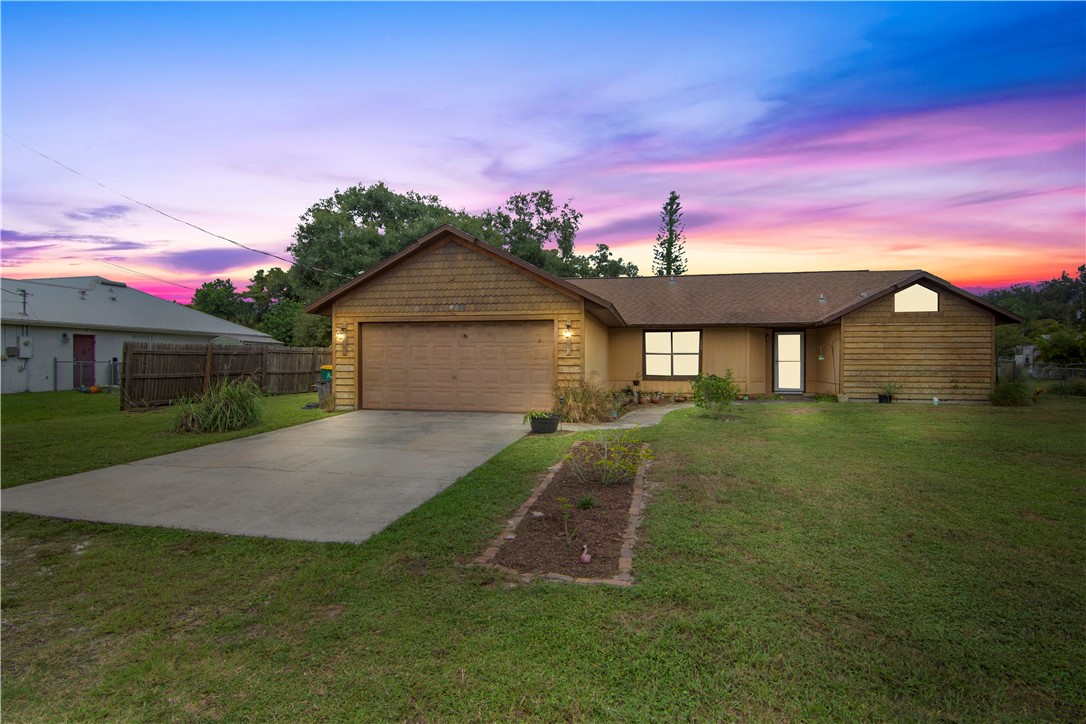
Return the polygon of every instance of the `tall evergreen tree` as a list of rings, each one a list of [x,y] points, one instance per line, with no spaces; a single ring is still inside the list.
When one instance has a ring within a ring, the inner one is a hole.
[[[653,272],[659,276],[668,276],[681,275],[687,271],[684,249],[685,238],[684,233],[685,226],[682,221],[682,211],[679,196],[675,191],[671,191],[668,199],[664,204],[660,215],[661,221],[654,248]]]

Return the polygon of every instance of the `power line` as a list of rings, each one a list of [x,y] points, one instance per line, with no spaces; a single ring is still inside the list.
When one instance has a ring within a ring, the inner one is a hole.
[[[292,265],[296,265],[322,273],[330,274],[349,279],[350,276],[333,271],[307,265],[298,262],[272,253],[250,247],[226,237],[210,231],[134,198],[78,171],[71,167],[43,153],[15,138],[6,132],[2,132],[4,136],[39,156],[92,183],[120,196],[125,199],[156,213],[208,235],[220,239],[243,249],[279,260]]]

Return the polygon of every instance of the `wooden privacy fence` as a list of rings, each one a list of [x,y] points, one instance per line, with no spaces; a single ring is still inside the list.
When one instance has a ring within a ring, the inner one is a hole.
[[[121,409],[126,410],[168,405],[173,401],[201,393],[220,381],[253,378],[265,394],[273,395],[309,392],[319,377],[321,365],[331,364],[330,348],[310,347],[305,348],[287,347],[125,342],[121,375]]]

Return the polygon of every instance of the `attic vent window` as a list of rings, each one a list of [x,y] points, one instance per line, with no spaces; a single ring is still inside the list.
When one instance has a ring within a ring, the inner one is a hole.
[[[939,312],[939,293],[918,284],[916,284],[897,292],[894,296],[894,311],[898,313],[921,312]]]

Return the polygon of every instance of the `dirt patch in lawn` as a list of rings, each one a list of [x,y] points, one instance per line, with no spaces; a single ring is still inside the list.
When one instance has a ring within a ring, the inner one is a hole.
[[[509,523],[505,531],[475,563],[493,565],[528,578],[539,576],[557,580],[628,585],[632,580],[632,559],[634,542],[644,500],[644,464],[639,470],[633,481],[608,485],[585,484],[563,463],[550,469],[541,483]],[[582,562],[581,555],[586,544],[591,559],[588,563]]]

